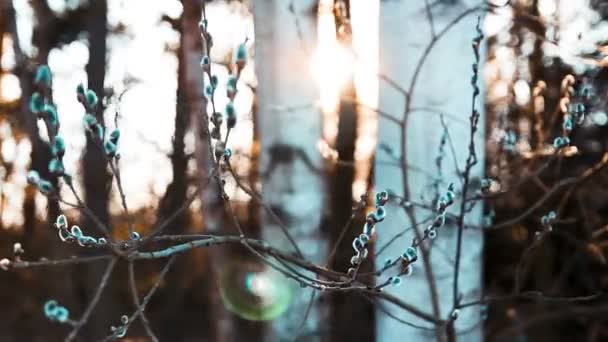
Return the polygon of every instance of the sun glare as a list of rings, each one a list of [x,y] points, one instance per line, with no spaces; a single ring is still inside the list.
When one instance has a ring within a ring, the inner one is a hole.
[[[321,0],[319,3],[318,16],[318,40],[316,49],[311,59],[311,71],[319,85],[321,107],[324,113],[336,112],[338,105],[341,91],[344,86],[351,77],[353,72],[353,56],[347,49],[338,42],[336,35],[336,29],[333,11],[333,0]]]
[[[373,109],[378,107],[378,90],[379,84],[378,80],[379,50],[379,25],[380,5],[379,0],[351,0],[350,5],[352,31],[353,50],[357,60],[354,66],[354,82],[356,91],[357,101],[362,106],[357,106],[357,134],[358,138],[356,142],[354,159],[357,166],[355,170],[355,180],[353,184],[353,198],[357,199],[367,191],[369,175],[375,149],[377,144],[378,124],[378,115]]]
[[[331,151],[338,133],[338,109],[343,89],[349,81],[353,80],[356,92],[356,102],[361,105],[357,107],[357,138],[355,150],[355,178],[353,184],[353,196],[356,200],[367,191],[369,174],[377,140],[377,115],[373,109],[377,108],[378,102],[379,24],[379,0],[350,0],[350,19],[352,34],[352,47],[347,47],[338,40],[333,8],[334,0],[320,0],[318,10],[318,43],[311,60],[311,70],[319,86],[321,107],[323,116],[323,142]],[[338,155],[332,157],[338,160]]]

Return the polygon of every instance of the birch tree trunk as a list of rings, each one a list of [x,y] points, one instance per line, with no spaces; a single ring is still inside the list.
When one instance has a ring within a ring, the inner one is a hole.
[[[413,203],[424,203],[434,208],[435,191],[432,184],[440,175],[442,179],[438,186],[440,194],[444,194],[449,183],[454,182],[458,200],[463,181],[454,166],[463,171],[468,154],[472,89],[471,80],[474,57],[471,45],[479,12],[472,12],[463,16],[469,9],[482,3],[478,0],[468,0],[456,2],[435,2],[427,9],[424,1],[387,1],[381,3],[380,18],[380,72],[394,80],[409,92],[409,99],[386,82],[381,81],[379,108],[401,119],[405,116],[405,125],[400,125],[385,118],[379,120],[379,147],[376,159],[376,185],[378,190],[389,189]],[[449,222],[438,230],[438,235],[429,248],[428,258],[431,272],[422,260],[416,261],[413,275],[405,279],[403,286],[386,288],[390,293],[423,310],[445,319],[449,318],[453,305],[453,290],[457,233],[456,225]],[[481,292],[481,272],[482,230],[464,229],[458,292],[463,296],[461,303],[478,298]],[[414,328],[401,323],[377,309],[377,341],[425,341],[445,338],[444,332]],[[419,222],[436,215],[432,211],[416,208],[408,215],[404,207],[393,201],[387,208],[387,219],[379,225],[377,246],[381,246],[396,235],[412,225],[412,216]],[[455,325],[458,341],[480,341],[481,337],[479,306],[461,310]],[[412,243],[415,233],[411,229],[376,258],[376,268],[382,267],[386,258],[396,259]],[[444,113],[449,131],[449,136],[456,152],[454,157],[448,142],[443,160],[441,173],[437,172],[436,160],[443,131],[439,113]],[[477,164],[472,171],[472,178],[477,180],[483,171],[484,123],[482,115],[476,136]],[[465,223],[479,225],[481,221],[481,204],[466,216]],[[428,324],[405,312],[397,312],[398,318],[429,328]],[[447,211],[458,215],[461,204],[457,201]],[[406,163],[405,171],[400,167],[385,161]],[[483,101],[478,101],[477,108],[483,113]],[[417,229],[421,234],[427,225],[420,225]],[[433,20],[429,20],[429,9]],[[387,307],[394,314],[394,309]]]
[[[316,147],[322,133],[320,109],[317,104],[319,96],[317,86],[309,70],[310,56],[316,39],[315,0],[266,0],[252,2],[255,24],[255,56],[258,85],[257,91],[259,107],[256,124],[260,135],[260,172],[264,202],[278,215],[306,258],[317,263],[323,262],[326,255],[326,243],[321,233],[320,226],[324,196],[322,159]],[[305,313],[311,294],[309,289],[301,289],[296,286],[294,300],[285,314],[274,320],[267,335],[267,341],[292,340],[302,324],[304,333],[318,330],[322,315],[320,306],[315,304],[305,320]],[[265,212],[262,216],[262,237],[272,245],[288,251],[297,251],[276,221]]]

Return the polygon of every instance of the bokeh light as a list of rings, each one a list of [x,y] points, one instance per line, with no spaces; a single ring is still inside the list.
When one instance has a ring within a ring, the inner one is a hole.
[[[291,304],[295,288],[293,283],[277,271],[260,264],[250,262],[244,263],[240,261],[236,261],[230,264],[222,266],[219,278],[220,296],[226,308],[240,317],[247,320],[258,321],[272,320],[282,315]]]

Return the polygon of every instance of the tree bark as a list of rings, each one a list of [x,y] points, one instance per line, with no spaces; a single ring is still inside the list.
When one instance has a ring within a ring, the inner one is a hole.
[[[88,25],[87,29],[89,36],[89,60],[86,68],[88,79],[88,88],[96,92],[100,99],[96,112],[92,113],[105,128],[103,117],[104,110],[102,100],[104,96],[104,84],[106,68],[106,59],[107,45],[106,41],[107,31],[107,5],[105,0],[101,0],[90,3]],[[108,208],[110,175],[107,170],[106,159],[102,149],[96,145],[87,133],[85,154],[83,160],[83,171],[85,198],[85,203],[103,223],[108,224],[109,220],[109,213]],[[85,218],[85,227],[95,225]]]
[[[339,240],[345,228],[346,232],[338,246],[330,267],[341,272],[345,272],[351,267],[350,260],[353,255],[352,240],[360,234],[364,223],[364,211],[353,212],[353,182],[355,178],[355,156],[358,122],[357,107],[350,101],[341,101],[338,112],[339,116],[338,132],[335,149],[340,157],[340,161],[345,163],[336,165],[332,173],[332,181],[329,187],[330,207],[328,222],[332,249]],[[330,337],[332,341],[374,341],[374,307],[371,301],[359,294],[352,292],[338,292],[331,293]],[[372,253],[360,267],[361,273],[373,272],[374,268]],[[345,98],[355,98],[354,84],[349,81],[349,86],[344,92]],[[358,313],[353,316],[354,312]]]
[[[35,67],[29,64],[30,61],[20,48],[20,40],[17,30],[15,12],[12,1],[8,1],[7,13],[7,24],[12,35],[16,63],[15,73],[19,75],[22,95],[20,110],[17,114],[17,120],[21,129],[26,132],[32,144],[30,168],[39,172],[42,177],[51,181],[56,185],[56,178],[48,172],[48,163],[51,159],[50,147],[40,137],[36,117],[29,112],[28,100],[34,90],[33,81]],[[36,62],[40,64],[46,64],[49,53],[52,47],[48,38],[56,28],[51,25],[53,15],[45,2],[33,1],[32,5],[38,24],[34,27],[33,42],[37,49]],[[36,224],[36,206],[35,201],[36,191],[29,189],[26,193],[23,209],[24,213],[24,239],[23,243],[27,244],[33,241]],[[59,206],[57,201],[53,199],[47,199],[47,218],[51,223],[59,213]]]
[[[198,62],[204,53],[198,24],[201,18],[201,5],[199,1],[181,1],[184,9],[178,25],[180,36],[180,45],[177,52],[178,64],[178,75],[175,127],[171,159],[173,171],[173,179],[160,203],[158,222],[176,212],[187,201],[188,178],[187,169],[188,157],[185,153],[185,136],[190,127],[192,121],[197,135],[196,150],[196,160],[201,173],[197,179],[200,185],[205,183],[209,166],[208,149],[202,127],[202,113],[206,104],[203,97],[203,73]],[[165,323],[161,331],[161,340],[183,341],[189,338],[189,332],[200,339],[218,341],[217,320],[216,312],[222,307],[216,299],[215,276],[210,272],[192,275],[197,278],[202,277],[204,286],[197,291],[206,291],[205,304],[201,305],[197,313],[197,322],[203,322],[192,326],[191,312],[183,312],[187,306],[188,291],[194,290],[185,284],[184,275],[188,273],[188,269],[195,269],[193,263],[204,264],[203,269],[209,270],[211,252],[203,251],[204,260],[194,260],[193,255],[187,255],[168,275],[171,285],[164,296],[167,300],[160,316]],[[187,210],[177,217],[168,229],[171,234],[182,234],[193,233],[187,228],[191,222]],[[206,220],[207,215],[202,213]]]
[[[223,231],[222,220],[224,212],[219,194],[220,189],[216,179],[209,179],[212,175],[213,159],[209,152],[209,117],[207,113],[207,100],[204,95],[204,74],[199,62],[208,51],[207,42],[201,36],[198,24],[202,17],[202,1],[182,1],[184,8],[181,23],[182,27],[180,64],[182,72],[179,86],[183,91],[188,108],[192,127],[195,137],[195,156],[198,174],[196,180],[201,190],[199,197],[202,204],[201,213],[204,220],[204,228],[206,232],[215,234]],[[209,321],[209,328],[208,339],[215,341],[232,341],[235,333],[232,318],[220,301],[218,283],[217,278],[221,263],[225,262],[223,251],[217,250],[204,253],[210,270],[205,276],[204,282],[207,284],[209,304],[210,308],[207,312]]]
[[[433,20],[429,20],[425,1],[382,2],[380,14],[380,71],[409,91],[409,98],[384,82],[380,86],[380,109],[401,119],[405,114],[405,124],[401,126],[384,117],[380,119],[379,146],[388,146],[377,151],[376,168],[376,189],[389,189],[411,201],[434,205],[433,183],[438,174],[435,163],[443,130],[439,114],[444,113],[460,171],[464,170],[468,149],[470,131],[468,121],[471,111],[471,64],[475,61],[470,43],[475,35],[476,13],[471,13],[460,20],[443,35],[442,30],[469,8],[480,5],[482,1],[469,0],[446,3],[429,2]],[[405,279],[402,287],[390,287],[386,291],[427,312],[433,312],[442,319],[448,319],[453,303],[453,287],[457,229],[454,224],[448,223],[441,228],[428,253],[429,263],[433,272],[425,268],[423,260],[416,261],[413,275]],[[482,234],[481,230],[465,229],[461,259],[459,289],[464,301],[481,296],[481,264]],[[403,324],[377,310],[377,341],[407,340],[424,341],[446,338],[443,333],[414,328]],[[398,203],[392,202],[387,207],[387,219],[379,225],[377,246],[381,246],[413,223],[412,218]],[[479,306],[461,310],[456,323],[457,336],[463,341],[480,341],[481,337]],[[462,185],[459,173],[454,166],[454,159],[448,144],[442,164],[443,179],[439,186],[440,194],[446,193],[448,183],[453,182],[459,196]],[[410,230],[377,258],[376,268],[381,268],[387,258],[396,259],[411,244],[414,234]],[[472,177],[477,179],[483,174],[483,114],[475,137],[478,161]],[[465,217],[467,224],[479,225],[481,217],[481,204]],[[417,222],[436,214],[422,209],[413,209],[411,213]],[[392,311],[400,318],[419,325],[429,326],[410,314]],[[448,211],[458,214],[460,205],[457,201]],[[385,161],[400,162],[402,167],[386,164]],[[432,50],[425,51],[434,34]],[[425,60],[418,71],[418,65],[421,58]],[[481,100],[476,107],[483,112]],[[422,232],[426,225],[417,228]],[[414,110],[422,107],[426,110]]]
[[[33,82],[36,66],[47,63],[49,53],[54,46],[52,37],[61,34],[62,28],[54,24],[56,18],[45,1],[37,0],[31,3],[37,23],[33,30],[33,44],[36,48],[36,55],[30,58],[21,50],[21,38],[18,34],[15,9],[12,1],[6,1],[6,20],[7,30],[11,35],[16,62],[14,72],[19,78],[21,90],[21,97],[19,109],[14,112],[19,129],[26,133],[32,145],[30,156],[30,169],[37,170],[43,178],[49,180],[56,186],[57,178],[49,173],[48,164],[52,157],[49,145],[41,138],[36,117],[29,110],[29,98],[35,89]],[[49,228],[61,211],[57,199],[47,198],[46,219],[40,228],[36,213],[36,197],[39,193],[33,186],[28,186],[25,190],[25,197],[23,205],[24,229],[20,241],[33,258],[43,256],[52,259],[64,258],[74,251],[50,242],[56,240],[56,234]],[[76,307],[77,299],[72,296],[75,286],[68,270],[58,270],[51,270],[42,276],[34,278],[31,282],[41,282],[42,286],[48,289],[50,295],[57,298],[63,298],[63,304],[69,307]],[[15,336],[21,339],[31,340],[38,336],[35,330],[22,328],[30,326],[31,321],[26,324],[15,324],[21,328],[14,331]],[[55,336],[62,333],[61,327],[48,326],[48,336]],[[28,317],[26,319],[38,322],[35,318]]]
[[[306,258],[314,262],[323,262],[326,256],[326,242],[319,228],[324,198],[324,188],[322,159],[316,147],[322,136],[320,110],[316,104],[319,98],[318,90],[309,69],[310,53],[316,40],[315,1],[268,0],[253,2],[255,30],[256,73],[258,81],[257,91],[259,110],[255,123],[258,127],[260,139],[260,172],[264,202],[276,212]],[[310,289],[301,289],[296,286],[294,300],[286,313],[272,322],[266,337],[269,342],[292,338],[302,325],[304,334],[322,329],[321,322],[325,321],[323,310],[316,301],[307,319],[304,315],[310,298]],[[262,216],[262,238],[274,246],[291,251],[296,250],[275,220],[263,211]]]
[[[107,24],[107,0],[97,0],[90,3],[86,14],[88,18],[86,25],[86,30],[88,34],[89,52],[89,58],[86,69],[88,79],[87,86],[97,94],[100,99],[94,114],[105,130],[103,100],[104,96],[104,84],[106,72],[107,37],[108,31]],[[85,150],[82,163],[84,190],[84,201],[86,205],[102,223],[111,229],[109,209],[110,191],[112,184],[112,180],[108,169],[106,157],[101,146],[96,146],[95,142],[87,133]],[[108,334],[108,322],[116,321],[115,314],[117,308],[125,307],[110,298],[114,296],[109,295],[97,305],[96,309],[91,315],[89,327],[82,332],[88,340],[94,340]],[[82,273],[85,275],[84,284],[83,308],[87,304],[99,285],[99,275],[106,269],[104,265],[86,266]],[[96,223],[89,218],[85,216],[83,222],[83,228],[90,230]],[[108,287],[106,291],[112,291],[112,287]]]

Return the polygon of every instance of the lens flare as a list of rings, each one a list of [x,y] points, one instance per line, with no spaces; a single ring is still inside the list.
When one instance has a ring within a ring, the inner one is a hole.
[[[238,262],[225,267],[220,271],[219,282],[221,299],[226,308],[243,319],[255,321],[263,321],[275,319],[284,313],[292,302],[293,294],[295,289],[293,284],[286,278],[278,272],[259,264]]]

